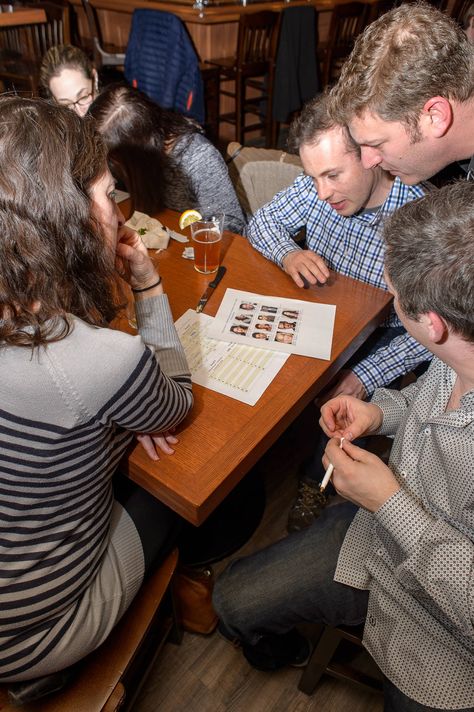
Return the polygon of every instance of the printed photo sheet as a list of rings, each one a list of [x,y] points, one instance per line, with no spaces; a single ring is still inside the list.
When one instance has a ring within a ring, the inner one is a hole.
[[[234,343],[286,353],[302,355],[330,360],[336,305],[319,304],[311,302],[256,294],[231,289],[227,289],[216,316],[209,330],[209,337]]]

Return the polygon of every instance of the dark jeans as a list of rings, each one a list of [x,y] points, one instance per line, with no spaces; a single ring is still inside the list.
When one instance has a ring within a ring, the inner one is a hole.
[[[429,707],[416,702],[405,695],[388,680],[384,679],[384,712],[441,712],[440,708]],[[474,708],[470,707],[461,709],[457,708],[449,711],[452,712],[474,712]]]
[[[145,578],[157,568],[176,544],[182,525],[182,519],[161,502],[121,473],[116,471],[113,478],[114,497],[124,508],[130,516],[138,532],[144,552]]]
[[[368,593],[333,581],[339,551],[347,530],[357,510],[350,502],[325,509],[311,527],[291,535],[254,555],[232,562],[216,583],[213,600],[225,634],[230,638],[235,638],[253,645],[266,633],[285,633],[299,623],[310,622],[322,622],[332,625],[344,624],[355,625],[364,621],[367,609]]]

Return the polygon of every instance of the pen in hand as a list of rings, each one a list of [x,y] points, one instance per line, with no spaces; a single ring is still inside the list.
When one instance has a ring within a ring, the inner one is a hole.
[[[320,492],[323,492],[328,484],[331,478],[334,468],[334,466],[331,462],[326,470],[326,471],[322,481],[320,485]],[[344,437],[341,437],[340,441],[339,448],[342,449],[342,446],[345,439]]]

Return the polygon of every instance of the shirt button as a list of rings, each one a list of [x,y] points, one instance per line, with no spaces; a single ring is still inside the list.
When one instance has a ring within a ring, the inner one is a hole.
[[[430,435],[431,430],[430,426],[427,426],[424,430],[424,434],[428,435],[429,433]]]
[[[370,625],[375,626],[376,624],[376,620],[374,616],[372,615],[369,616],[369,621]]]
[[[406,478],[407,474],[405,471],[400,471],[399,473],[402,478]]]

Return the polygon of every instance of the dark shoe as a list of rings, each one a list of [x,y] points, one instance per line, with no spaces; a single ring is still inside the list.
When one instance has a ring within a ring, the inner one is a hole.
[[[287,666],[302,667],[306,665],[312,653],[312,645],[306,638],[294,629],[282,635],[270,634],[265,635],[254,645],[242,643],[242,651],[244,656],[251,666],[259,670],[266,671],[274,671]]]
[[[319,484],[300,481],[298,490],[298,494],[289,512],[287,527],[287,532],[293,532],[300,531],[310,526],[313,522],[320,514],[322,510],[326,505],[328,500],[328,495],[324,492],[320,491]]]

